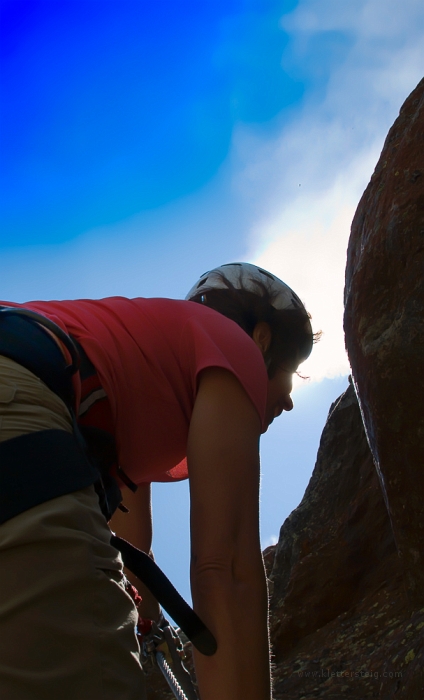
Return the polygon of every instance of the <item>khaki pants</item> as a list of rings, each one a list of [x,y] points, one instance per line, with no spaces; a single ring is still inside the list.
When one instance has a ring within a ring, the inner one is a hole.
[[[145,700],[144,674],[139,663],[138,644],[135,636],[136,610],[124,588],[121,555],[109,544],[110,532],[98,506],[98,501],[93,486],[49,501],[12,518],[0,527],[0,700]],[[0,441],[38,430],[56,428],[71,431],[70,416],[63,402],[29,371],[10,360],[0,356]]]

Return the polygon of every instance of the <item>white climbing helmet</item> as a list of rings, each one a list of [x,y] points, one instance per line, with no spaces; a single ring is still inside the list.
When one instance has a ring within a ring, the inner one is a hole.
[[[304,305],[292,289],[275,275],[255,265],[248,263],[228,263],[220,266],[203,274],[184,298],[190,300],[200,295],[200,302],[207,301],[202,298],[203,293],[207,297],[208,291],[215,289],[227,289],[226,280],[236,289],[244,289],[260,296],[264,284],[271,296],[270,304],[277,310],[291,309],[303,311],[306,317],[304,330],[310,337],[310,346],[306,349],[303,360],[307,358],[312,350],[313,332],[309,316]]]
[[[255,265],[248,263],[232,263],[225,264],[203,274],[190,290],[184,299],[189,300],[201,293],[213,289],[226,289],[225,279],[229,281],[235,289],[243,289],[258,294],[260,287],[258,283],[264,284],[273,296],[271,304],[276,310],[287,309],[300,309],[307,313],[303,303],[291,288],[281,280],[269,272]]]

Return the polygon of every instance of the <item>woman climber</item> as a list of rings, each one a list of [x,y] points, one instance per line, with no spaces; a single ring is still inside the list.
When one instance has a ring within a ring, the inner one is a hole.
[[[111,544],[107,521],[122,497],[131,512],[114,516],[113,528],[145,552],[150,552],[152,536],[150,482],[190,478],[191,581],[194,609],[218,641],[214,656],[194,655],[201,700],[269,700],[271,694],[266,582],[259,540],[259,438],[277,416],[292,409],[292,375],[311,352],[314,337],[306,309],[291,289],[272,274],[246,262],[224,265],[203,275],[184,300],[109,297],[101,300],[33,302],[22,305],[3,302],[0,311],[0,654],[0,697],[16,700],[84,699],[103,700],[142,700],[146,695],[135,630],[137,611],[125,587],[121,557]],[[146,593],[139,609],[143,617],[158,617],[159,608]],[[71,377],[69,352],[77,346],[81,366]],[[98,471],[102,471],[103,483],[99,498]]]

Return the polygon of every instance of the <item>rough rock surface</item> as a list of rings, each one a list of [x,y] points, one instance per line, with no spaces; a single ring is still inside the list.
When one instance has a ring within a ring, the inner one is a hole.
[[[424,608],[411,612],[403,593],[401,569],[387,512],[366,438],[353,386],[332,406],[323,432],[315,468],[302,502],[283,524],[278,544],[264,553],[273,589],[270,604],[272,637],[275,667],[274,700],[302,700],[312,698],[370,698],[419,700],[424,697]]]
[[[345,297],[345,323],[346,343],[368,439],[374,458],[390,515],[399,555],[402,561],[407,592],[412,606],[424,605],[424,279],[424,79],[405,102],[398,118],[389,132],[379,161],[354,217],[348,251]]]

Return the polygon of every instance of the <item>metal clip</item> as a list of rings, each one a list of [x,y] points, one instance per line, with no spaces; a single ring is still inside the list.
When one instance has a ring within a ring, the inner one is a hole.
[[[161,620],[157,623],[153,621],[151,631],[146,635],[140,635],[140,644],[141,650],[140,659],[144,672],[148,675],[159,668],[177,700],[198,700],[196,689],[189,672],[183,662],[186,658],[182,641],[176,629],[162,616]]]

